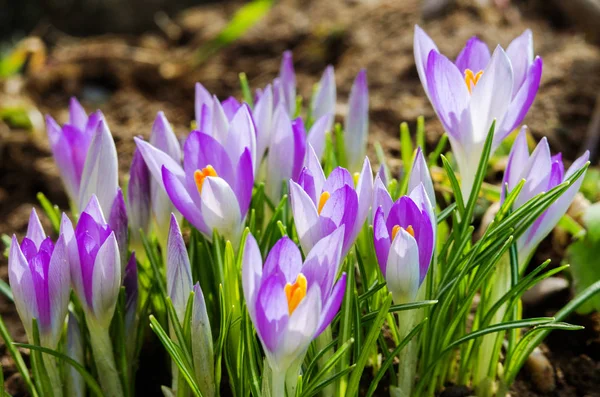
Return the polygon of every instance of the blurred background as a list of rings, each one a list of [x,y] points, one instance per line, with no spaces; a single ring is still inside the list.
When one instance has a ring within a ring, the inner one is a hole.
[[[535,52],[545,60],[542,81],[536,100],[526,119],[534,137],[547,136],[554,152],[561,151],[569,162],[586,149],[593,151],[596,165],[600,130],[600,0],[256,0],[251,2],[199,0],[0,0],[0,234],[25,231],[31,206],[39,204],[35,196],[40,191],[63,209],[69,206],[47,143],[43,114],[50,114],[61,124],[67,120],[68,98],[76,95],[88,112],[101,108],[116,139],[123,179],[131,161],[134,135],[148,136],[157,112],[163,110],[179,135],[186,136],[193,118],[194,83],[198,81],[221,98],[231,95],[241,98],[238,73],[245,72],[253,89],[266,85],[277,75],[282,51],[293,50],[299,93],[307,99],[327,64],[335,66],[338,95],[338,118],[346,113],[346,102],[352,81],[360,68],[367,68],[370,92],[370,153],[373,141],[380,141],[393,168],[399,165],[398,124],[406,120],[413,130],[418,116],[424,115],[428,146],[434,147],[443,131],[421,87],[413,60],[413,24],[420,24],[444,53],[454,58],[470,36],[477,35],[493,47],[498,43],[505,46],[528,27],[533,31]],[[0,313],[15,317],[11,307],[0,301]],[[494,164],[498,181],[505,163]],[[6,277],[6,266],[1,266],[0,276]]]

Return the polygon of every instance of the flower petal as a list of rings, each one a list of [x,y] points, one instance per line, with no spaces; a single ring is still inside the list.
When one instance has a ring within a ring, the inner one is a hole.
[[[459,70],[464,74],[466,69],[470,69],[472,72],[477,73],[485,69],[490,60],[490,52],[486,44],[476,37],[472,37],[467,42],[465,46],[458,56],[455,63]]]
[[[9,281],[17,311],[30,340],[32,340],[32,318],[39,318],[36,290],[28,263],[22,252],[15,235],[13,235],[9,253],[8,264]]]
[[[163,111],[159,111],[153,125],[149,141],[151,145],[167,154],[178,163],[180,163],[182,155],[181,146],[179,141],[165,115]]]
[[[292,51],[285,51],[283,55],[280,67],[279,76],[284,102],[286,106],[286,109],[290,117],[294,117],[296,110],[296,78],[293,64]]]
[[[348,186],[354,189],[354,181],[352,176],[348,170],[344,168],[340,167],[336,167],[330,174],[323,186],[322,190],[332,193],[337,190],[345,186]]]
[[[315,205],[307,193],[296,183],[290,180],[289,184],[290,194],[290,198],[295,225],[303,251],[307,254],[313,246],[318,242],[322,235],[319,217]]]
[[[187,251],[179,225],[174,215],[171,215],[169,234],[167,242],[167,261],[166,265],[167,279],[167,292],[172,302],[180,322],[183,322],[185,315],[188,299],[191,292],[193,284],[191,271],[191,267]]]
[[[100,324],[108,327],[112,319],[119,293],[121,282],[121,271],[119,251],[116,239],[114,233],[111,233],[104,243],[99,249],[95,261],[92,277],[92,287],[93,301],[92,306],[93,314]]]
[[[354,226],[350,234],[349,241],[355,241],[363,226],[366,220],[373,201],[373,176],[371,166],[367,156],[363,162],[363,166],[356,188],[358,204],[358,208],[355,221],[354,222]]]
[[[195,88],[195,114],[196,122],[198,127],[202,125],[204,121],[202,115],[202,107],[207,106],[212,110],[212,96],[201,83],[196,83]]]
[[[322,309],[319,324],[315,336],[316,337],[322,333],[331,323],[331,322],[339,310],[344,297],[346,286],[346,273],[343,273],[331,292],[330,297],[326,300]]]
[[[504,174],[501,189],[501,201],[503,202],[507,195],[506,188],[508,188],[508,192],[512,191],[517,185],[523,177],[523,173],[529,159],[529,153],[526,135],[527,127],[523,126],[520,132],[517,136],[513,144],[508,160]]]
[[[318,84],[318,87],[311,100],[311,115],[313,120],[317,120],[326,115],[335,115],[336,97],[337,99],[336,90],[335,74],[333,66],[329,65],[325,70]]]
[[[275,273],[281,273],[287,283],[294,283],[302,268],[302,257],[300,251],[294,242],[289,237],[285,236],[280,239],[277,242],[270,251],[266,259],[263,270],[263,274],[267,277]]]
[[[470,105],[473,128],[473,135],[476,142],[484,142],[495,118],[499,124],[505,115],[511,101],[513,76],[512,69],[509,58],[501,47],[497,46],[493,54],[488,67],[484,70],[483,74],[473,89]]]
[[[181,165],[166,153],[154,147],[147,142],[135,136],[134,140],[143,157],[146,164],[151,174],[160,185],[163,186],[162,169],[164,165],[173,174],[178,177],[184,177],[185,173]]]
[[[399,304],[411,302],[415,299],[420,285],[419,278],[419,253],[416,240],[405,230],[400,229],[392,243],[387,263],[385,277],[388,288],[392,293],[393,299],[395,304]]]
[[[65,241],[64,236],[59,236],[50,260],[48,271],[48,295],[50,300],[51,330],[52,334],[51,339],[54,348],[59,340],[62,333],[64,321],[66,316],[70,297],[70,273],[67,247]]]
[[[227,182],[218,177],[207,177],[204,182],[201,197],[201,210],[202,216],[209,230],[215,230],[222,236],[231,241],[236,248],[240,238],[242,229],[242,220],[239,203],[233,191]]]
[[[87,121],[88,123],[88,118],[87,114],[82,106],[75,97],[71,97],[69,104],[69,124],[73,126],[82,131],[84,131],[86,127]]]
[[[305,164],[306,167],[310,173],[314,181],[314,186],[316,195],[320,195],[323,190],[324,185],[326,180],[323,169],[321,165],[320,160],[315,151],[310,144],[308,146]],[[316,206],[318,197],[314,196],[316,197],[312,197]]]
[[[387,262],[391,243],[391,238],[387,228],[383,207],[379,207],[375,212],[373,229],[374,235],[374,246],[379,265],[384,276],[386,273]]]
[[[110,209],[117,193],[118,185],[118,164],[116,148],[112,135],[104,120],[100,122],[93,139],[90,145],[82,175],[79,197],[79,208],[82,208],[90,199],[93,194],[97,196],[101,207],[106,214],[110,213]]]
[[[33,207],[30,214],[29,221],[26,236],[29,239],[34,242],[35,246],[39,249],[39,248],[42,243],[47,237],[44,230],[39,218],[34,208]]]
[[[334,119],[333,114],[327,113],[320,117],[312,126],[309,131],[307,138],[307,143],[312,146],[318,159],[321,159],[323,156],[325,148],[326,133],[331,131],[333,124]]]
[[[345,225],[345,232],[343,248],[343,254],[347,253],[354,242],[352,239],[352,231],[356,222],[361,222],[357,217],[358,205],[358,200],[356,192],[352,187],[347,185],[334,191],[323,207],[320,214],[321,226],[321,233],[326,236],[342,225]]]
[[[283,106],[279,105],[275,112],[273,124],[273,131],[271,138],[269,153],[267,160],[267,181],[265,186],[268,197],[274,202],[279,202],[281,197],[282,183],[293,177],[295,155],[292,155],[295,151],[294,133],[291,121]]]
[[[429,169],[420,146],[417,150],[413,163],[409,179],[408,190],[410,192],[414,189],[421,183],[423,184],[429,200],[431,207],[435,208],[436,204],[435,192]]]
[[[121,273],[124,277],[125,268],[127,261],[128,227],[128,220],[127,211],[122,191],[119,187],[112,206],[108,221],[109,226],[114,232],[118,244],[121,260]]]
[[[344,126],[345,139],[344,139],[346,159],[348,163],[348,168],[354,172],[358,170],[366,154],[367,139],[368,135],[369,109],[369,97],[367,81],[366,70],[362,69],[358,74],[351,89],[348,106],[349,108],[345,119]]]
[[[512,41],[507,48],[506,53],[510,59],[513,70],[514,79],[513,84],[513,95],[517,93],[525,80],[534,57],[533,40],[533,36],[530,29],[526,29],[523,33]]]
[[[414,32],[414,41],[413,45],[415,62],[418,74],[424,89],[428,97],[430,97],[429,88],[429,84],[427,76],[428,65],[428,61],[431,51],[439,52],[437,46],[429,36],[417,25],[415,25]]]
[[[238,164],[237,163],[236,178],[236,183],[234,186],[234,190],[238,199],[241,214],[243,219],[246,215],[250,204],[254,182],[253,165],[250,150],[247,148],[242,155]]]
[[[47,115],[46,118],[46,125],[47,133],[50,145],[55,162],[59,169],[61,177],[71,199],[76,202],[78,198],[80,179],[77,174],[72,153],[70,144],[67,138],[63,133],[61,128],[51,116]]]
[[[387,216],[393,204],[391,197],[379,174],[375,178],[373,198],[373,203],[372,207],[373,211],[377,211],[378,208],[381,207],[383,212],[383,219],[387,218]]]
[[[263,273],[263,265],[261,253],[257,243],[252,234],[248,234],[246,240],[243,252],[242,263],[242,282],[244,297],[247,303],[247,308],[253,322],[256,322],[255,303],[256,298],[262,277]]]
[[[182,178],[178,177],[165,167],[163,165],[163,180],[166,191],[173,204],[190,223],[209,238],[212,238],[212,233],[204,221],[200,210],[186,189]]]
[[[314,287],[309,289],[306,296],[291,315],[289,319],[282,343],[280,355],[280,360],[286,363],[290,363],[303,355],[315,336],[319,322],[322,309],[322,299],[320,295],[320,289]]]
[[[253,111],[253,118],[256,124],[257,136],[256,164],[255,175],[258,170],[258,167],[264,156],[268,147],[270,140],[273,117],[273,93],[272,86],[268,84],[259,100],[256,104]]]
[[[311,286],[314,284],[318,285],[321,290],[321,298],[328,299],[342,261],[342,247],[344,235],[344,226],[342,226],[329,235],[321,239],[310,251],[307,255],[301,270],[307,280],[307,285]]]
[[[237,163],[246,149],[250,151],[252,160],[255,161],[256,157],[256,131],[250,109],[247,104],[243,104],[235,114],[230,124],[227,142],[224,146],[229,155],[230,159],[233,164]]]
[[[255,304],[256,321],[254,323],[258,335],[262,342],[264,347],[272,354],[278,354],[280,350],[280,346],[284,335],[284,331],[287,327],[288,321],[288,308],[287,299],[284,291],[285,281],[282,274],[278,273],[274,273],[266,278],[262,283],[257,293]]]

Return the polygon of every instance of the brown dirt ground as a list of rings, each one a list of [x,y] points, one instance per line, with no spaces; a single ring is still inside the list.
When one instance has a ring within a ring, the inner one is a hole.
[[[116,140],[123,173],[128,169],[135,135],[148,136],[155,113],[162,109],[179,134],[184,135],[193,117],[193,82],[200,81],[217,96],[239,95],[238,72],[245,71],[253,88],[263,86],[276,76],[281,52],[293,49],[300,93],[307,98],[327,63],[335,66],[340,103],[345,103],[353,78],[361,68],[367,68],[371,98],[371,143],[379,140],[387,152],[392,166],[399,165],[398,124],[407,120],[412,127],[418,115],[425,115],[428,145],[433,147],[443,130],[424,94],[417,76],[412,53],[413,25],[419,23],[437,43],[442,52],[454,57],[469,37],[476,34],[489,43],[506,45],[526,28],[533,30],[536,51],[545,61],[541,88],[526,121],[536,138],[547,135],[554,150],[562,150],[566,159],[571,160],[579,153],[600,86],[600,51],[571,26],[548,16],[548,3],[537,1],[520,1],[504,9],[477,6],[471,1],[459,0],[447,10],[425,19],[419,2],[415,0],[283,0],[273,7],[273,11],[244,37],[197,66],[189,67],[194,48],[210,39],[225,23],[236,6],[230,4],[191,9],[173,20],[166,31],[136,37],[108,36],[79,39],[69,37],[48,26],[36,30],[49,45],[48,66],[41,71],[30,73],[21,81],[23,88],[15,97],[32,100],[42,113],[49,113],[61,122],[66,121],[68,97],[77,95],[89,111],[98,108],[104,111]],[[43,131],[35,135],[11,129],[0,123],[0,233],[24,233],[30,207],[37,204],[35,193],[41,191],[62,208],[68,207]],[[599,322],[597,317],[578,318],[590,326],[585,332],[550,337],[548,354],[557,370],[557,390],[551,396],[600,396]],[[16,339],[24,338],[12,306],[0,299],[0,311]],[[17,395],[22,389],[11,360],[4,355],[1,360],[10,391]],[[534,391],[525,372],[513,390],[515,396],[542,396]],[[0,275],[6,279],[6,267],[3,259]],[[0,102],[9,98],[5,85]],[[339,105],[339,114],[345,114],[345,106]],[[551,313],[555,307],[544,308]]]

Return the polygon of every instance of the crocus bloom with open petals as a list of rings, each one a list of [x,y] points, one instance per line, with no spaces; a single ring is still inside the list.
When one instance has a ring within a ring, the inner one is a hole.
[[[546,192],[563,182],[585,165],[590,155],[587,151],[573,163],[569,169],[565,172],[561,154],[551,155],[550,148],[544,136],[530,156],[527,145],[526,134],[526,127],[523,127],[515,141],[509,157],[503,180],[502,201],[506,197],[506,186],[509,192],[523,179],[526,181],[513,206],[515,210],[539,193]],[[519,253],[520,264],[524,266],[533,251],[537,246],[552,230],[571,204],[583,181],[583,174],[550,206],[518,240],[517,244]]]
[[[344,128],[345,137],[344,141],[347,164],[350,171],[355,172],[360,168],[362,159],[365,157],[366,153],[368,130],[368,123],[369,97],[366,70],[362,69],[358,74],[352,86],[349,99],[348,112],[345,119]]]
[[[426,275],[432,258],[435,238],[433,209],[424,186],[421,182],[408,196],[401,197],[394,203],[390,205],[391,199],[380,200],[380,204],[376,210],[373,223],[375,251],[379,264],[395,303],[399,304],[413,301],[416,297],[418,290]],[[377,187],[375,192],[383,196],[382,192],[377,192]]]
[[[310,251],[319,240],[341,226],[345,226],[342,255],[347,253],[358,235],[368,215],[372,200],[373,188],[373,177],[369,159],[365,158],[361,174],[355,174],[356,179],[344,168],[337,166],[326,179],[319,161],[311,148],[305,165],[297,182],[290,181],[290,197],[296,229],[304,252]]]
[[[61,224],[61,233],[64,235],[69,253],[69,258],[73,288],[86,313],[86,317],[93,319],[98,325],[108,327],[112,319],[120,290],[122,273],[119,249],[115,235],[106,221],[96,196],[92,196],[90,201],[82,213],[74,230],[70,221],[64,214]]]
[[[252,235],[248,235],[243,253],[242,272],[243,289],[249,313],[265,350],[268,362],[273,372],[274,379],[279,379],[284,376],[294,362],[303,357],[309,345],[331,322],[338,311],[343,298],[346,282],[345,272],[336,284],[335,281],[342,258],[341,246],[344,232],[342,227],[320,241],[309,252],[303,264],[300,251],[290,238],[285,237],[278,241],[267,256],[264,266],[257,242]],[[283,395],[282,383],[279,388],[273,395]]]
[[[253,163],[253,154],[255,150],[255,135],[253,123],[247,105],[242,105],[233,119],[225,146],[211,135],[198,131],[193,131],[188,137],[184,145],[184,162],[183,167],[168,155],[138,138],[134,138],[153,177],[162,182],[167,193],[172,202],[185,218],[208,238],[212,238],[213,229],[236,244],[241,234],[243,221],[248,211],[254,182]]]
[[[88,116],[83,108],[75,98],[71,98],[69,109],[69,119],[68,123],[61,127],[57,123],[51,116],[47,115],[46,120],[47,131],[50,144],[53,155],[68,193],[71,199],[75,204],[79,203],[79,192],[84,166],[89,148],[99,123],[104,117],[100,111],[93,113]]]
[[[55,348],[60,338],[68,306],[70,291],[69,265],[67,251],[64,236],[60,236],[55,245],[50,238],[46,236],[35,210],[32,210],[26,236],[21,243],[13,235],[8,261],[9,280],[17,310],[30,342],[33,344],[32,319],[36,317],[40,334],[40,343],[47,347]]]
[[[493,149],[522,122],[534,99],[539,87],[542,70],[542,60],[538,56],[534,59],[532,33],[528,30],[511,42],[506,51],[498,45],[491,56],[487,46],[477,38],[471,38],[454,63],[440,53],[435,44],[422,29],[415,26],[414,49],[415,61],[420,79],[429,98],[449,137],[461,174],[463,195],[469,196],[487,135],[494,120],[496,120]]]

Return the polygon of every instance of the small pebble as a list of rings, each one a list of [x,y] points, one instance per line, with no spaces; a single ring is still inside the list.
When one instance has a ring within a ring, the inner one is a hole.
[[[522,297],[523,304],[527,306],[534,306],[538,305],[551,296],[558,293],[566,291],[569,287],[569,283],[566,279],[558,277],[550,277],[541,281],[525,292]]]
[[[539,392],[546,393],[552,392],[556,389],[555,372],[552,365],[546,356],[539,347],[536,347],[526,361],[525,366],[530,376],[533,385]]]

